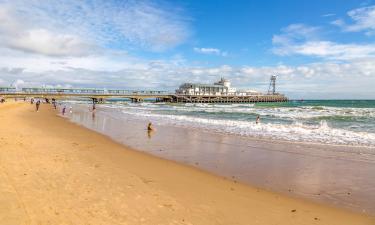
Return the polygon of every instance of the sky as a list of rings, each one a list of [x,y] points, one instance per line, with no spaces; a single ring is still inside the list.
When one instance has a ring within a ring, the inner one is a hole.
[[[267,91],[270,75],[277,75],[277,90],[294,99],[375,99],[375,0],[267,0],[261,1],[239,0],[95,0],[0,0],[0,86],[28,87],[33,86],[60,87],[85,87],[160,90],[174,91],[183,82],[211,83],[223,77],[231,80],[233,86],[245,90]]]

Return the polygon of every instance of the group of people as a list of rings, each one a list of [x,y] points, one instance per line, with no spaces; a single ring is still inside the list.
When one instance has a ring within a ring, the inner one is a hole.
[[[39,112],[40,105],[41,103],[41,99],[37,98],[38,99],[31,98],[30,100],[30,104],[34,104],[35,101],[35,107],[37,112]],[[26,100],[25,98],[24,100]]]
[[[49,104],[51,103],[49,99],[47,98],[42,99],[40,98],[36,98],[38,99],[31,98],[30,100],[30,104],[34,104],[35,101],[35,107],[37,112],[39,111],[40,107],[40,106],[43,100],[43,103]],[[52,104],[55,110],[57,109],[56,100],[57,99],[52,98]],[[24,101],[26,101],[26,98],[24,98]]]

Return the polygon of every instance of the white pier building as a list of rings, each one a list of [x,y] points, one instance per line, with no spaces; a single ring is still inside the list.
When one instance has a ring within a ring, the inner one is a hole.
[[[222,78],[221,79],[221,80],[212,84],[187,83],[182,84],[176,91],[176,94],[186,95],[211,96],[241,96],[256,95],[260,95],[260,93],[256,91],[251,90],[245,91],[240,91],[236,90],[236,88],[231,87],[231,84],[229,80]]]

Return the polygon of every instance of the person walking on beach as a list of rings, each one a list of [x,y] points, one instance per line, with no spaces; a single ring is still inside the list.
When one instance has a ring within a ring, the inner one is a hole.
[[[34,102],[34,98],[31,98],[30,100],[30,104],[33,104]]]
[[[55,111],[57,109],[56,102],[56,101],[53,97],[52,99],[52,103]]]
[[[66,110],[66,106],[64,106],[62,110],[62,115],[65,115]]]
[[[256,119],[256,124],[259,124],[260,122],[260,116],[258,115]]]
[[[40,101],[39,99],[36,103],[36,110],[38,113],[40,105]]]

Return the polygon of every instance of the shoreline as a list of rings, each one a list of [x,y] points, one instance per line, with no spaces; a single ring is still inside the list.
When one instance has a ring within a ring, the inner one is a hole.
[[[375,224],[375,218],[327,206],[285,196],[235,182],[177,163],[128,148],[103,135],[69,122],[65,119],[57,116],[50,105],[43,104],[39,113],[34,112],[34,105],[19,103],[6,103],[0,106],[0,117],[3,121],[0,127],[1,140],[0,159],[1,165],[0,200],[3,204],[0,210],[0,222],[7,224],[130,224],[289,224],[356,224]]]
[[[145,102],[145,104],[117,104],[117,101],[112,104],[104,104],[102,108],[123,110],[124,114],[130,117],[134,117],[144,120],[151,120],[160,125],[166,124],[181,127],[188,127],[194,129],[206,129],[210,132],[214,132],[265,140],[271,139],[277,141],[284,141],[292,143],[328,144],[334,146],[359,146],[369,148],[375,148],[375,141],[374,130],[361,129],[357,130],[354,120],[362,116],[366,117],[366,113],[373,113],[374,107],[366,108],[355,107],[346,112],[345,107],[336,107],[322,106],[315,110],[313,104],[305,106],[301,106],[291,105],[279,108],[267,107],[263,107],[262,105],[247,107],[247,104],[233,104],[233,109],[227,104],[221,104],[217,106],[214,104],[173,105]],[[259,125],[255,124],[255,113],[261,116],[262,121]],[[365,126],[364,121],[358,121],[359,127]],[[368,121],[369,129],[372,129],[372,122]],[[344,116],[349,121],[342,121]],[[300,113],[307,113],[304,116]],[[243,121],[239,116],[244,117]],[[347,122],[350,124],[343,126]]]
[[[249,139],[260,142],[269,143],[278,143],[293,144],[297,144],[315,146],[342,147],[347,148],[362,149],[371,150],[375,150],[375,146],[364,145],[346,144],[329,143],[325,143],[314,141],[299,141],[274,138],[275,137],[261,136],[243,135],[239,134],[231,133],[220,132],[216,130],[203,130],[197,127],[189,127],[189,128],[182,126],[176,126],[177,128],[184,129],[189,129],[202,132],[211,133],[224,136],[232,136],[240,138]],[[79,103],[77,104],[81,106],[87,106],[87,108],[91,108],[91,103]],[[73,102],[68,104],[74,105],[78,103],[77,102]],[[172,125],[161,125],[164,126],[169,127]],[[347,100],[342,100],[345,101]]]

